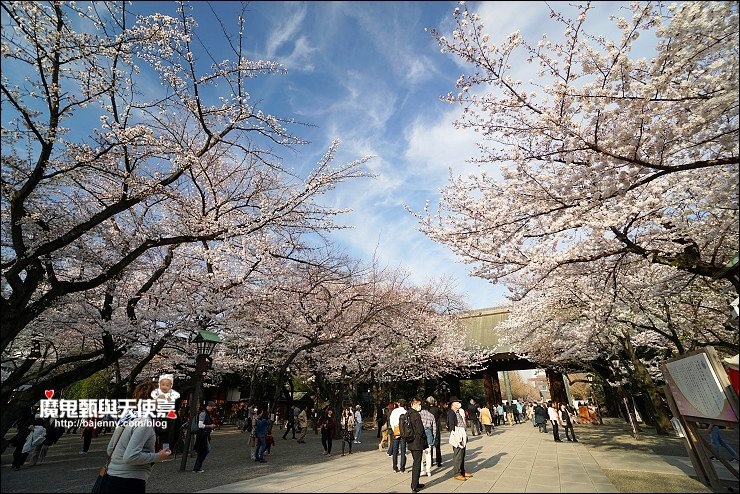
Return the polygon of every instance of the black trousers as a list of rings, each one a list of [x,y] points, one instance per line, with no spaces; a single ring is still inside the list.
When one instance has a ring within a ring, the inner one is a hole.
[[[412,471],[411,486],[412,490],[417,488],[419,484],[419,480],[421,471],[421,466],[423,451],[419,450],[410,450],[412,455],[413,462],[412,467]]]
[[[295,422],[293,421],[288,421],[287,424],[285,431],[282,437],[285,439],[289,431],[292,431],[292,438],[295,439]]]
[[[553,436],[555,441],[560,441],[559,435],[558,432],[558,422],[556,421],[551,421],[553,428]]]
[[[90,447],[93,435],[94,429],[90,428],[90,429],[83,431],[82,437],[83,439],[83,446],[82,450],[86,452],[88,452],[88,451]]]
[[[331,453],[332,446],[333,440],[331,431],[327,429],[321,429],[321,439],[322,445],[324,449],[327,453]]]
[[[101,482],[101,493],[145,493],[146,481],[142,479],[118,477],[119,476],[112,476],[105,474]]]
[[[567,441],[568,440],[576,440],[576,438],[574,430],[572,423],[569,423],[564,426]],[[570,436],[569,433],[569,429],[570,431]],[[572,438],[570,437],[572,434]]]
[[[441,442],[441,433],[438,428],[437,433],[437,437],[435,438],[434,451],[435,455],[432,462],[436,462],[437,466],[442,467]]]

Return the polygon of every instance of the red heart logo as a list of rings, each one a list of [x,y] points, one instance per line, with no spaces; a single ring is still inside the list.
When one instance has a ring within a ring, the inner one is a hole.
[[[170,410],[167,415],[167,418],[174,419],[177,417],[176,412],[174,410]]]
[[[46,398],[50,400],[54,395],[55,391],[53,390],[45,390],[45,394]]]

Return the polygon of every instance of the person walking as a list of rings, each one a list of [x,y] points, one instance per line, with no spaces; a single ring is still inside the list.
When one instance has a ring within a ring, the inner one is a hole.
[[[555,442],[562,442],[559,437],[558,430],[558,426],[561,420],[558,411],[557,402],[551,402],[548,408],[548,416],[553,428],[553,436]]]
[[[419,483],[422,463],[422,457],[424,450],[428,448],[427,436],[424,430],[424,425],[421,416],[421,400],[417,397],[413,397],[411,401],[411,406],[408,411],[413,437],[408,443],[408,448],[411,452],[413,461],[412,466],[412,471],[411,486],[412,492],[419,492],[425,485]]]
[[[385,407],[379,404],[376,408],[376,418],[377,434],[376,438],[381,440],[382,434],[382,427],[386,422],[385,411]]]
[[[295,416],[291,407],[287,410],[286,415],[286,425],[284,433],[282,437],[283,440],[286,440],[288,432],[291,431],[292,433],[292,439],[296,439],[295,434]]]
[[[385,410],[385,427],[386,425],[385,437],[387,446],[386,453],[388,457],[392,457],[393,447],[393,436],[394,436],[392,427],[390,423],[390,417],[393,411],[397,406],[397,402],[389,402]],[[382,436],[380,448],[382,449],[383,445],[383,438]]]
[[[323,455],[331,456],[331,452],[334,436],[336,432],[337,423],[333,415],[333,409],[328,408],[323,416],[318,420],[318,426],[321,431],[321,440],[324,451]]]
[[[544,405],[544,402],[535,404],[533,409],[535,425],[539,428],[540,433],[547,433],[547,429],[548,413]]]
[[[576,438],[570,413],[567,408],[565,404],[560,404],[560,413],[561,423],[565,431],[567,441],[572,442],[579,442]],[[571,436],[572,434],[572,440]]]
[[[474,399],[470,399],[469,404],[467,408],[468,416],[468,420],[470,423],[471,435],[480,435],[481,433],[479,426],[478,416],[479,416],[478,406]]]
[[[354,434],[354,444],[361,444],[360,438],[362,429],[362,419],[361,406],[356,404],[354,415],[354,421],[355,425]]]
[[[146,483],[152,471],[154,463],[163,461],[171,456],[171,450],[167,448],[155,453],[156,434],[153,426],[146,424],[147,417],[139,417],[137,412],[128,410],[119,420],[107,447],[107,453],[110,459],[107,470],[101,481],[100,488],[100,493],[145,493]],[[157,388],[157,384],[152,382],[146,382],[138,385],[134,390],[131,397],[135,400],[143,400],[150,399],[151,392]]]
[[[43,426],[45,429],[45,436],[44,441],[33,450],[29,459],[29,465],[34,466],[37,464],[42,464],[47,454],[49,447],[57,442],[60,437],[59,429],[55,425],[55,419],[47,419],[43,422]]]
[[[505,423],[505,414],[503,406],[500,402],[496,407],[497,411],[497,420],[496,425],[504,425]]]
[[[723,439],[720,434],[720,429],[718,425],[714,424],[709,424],[710,437],[711,445],[714,450],[715,454],[719,454],[721,446],[729,452],[731,456],[730,461],[733,462],[738,462],[738,453],[727,443]],[[718,460],[718,458],[714,456],[710,456],[712,460]]]
[[[394,472],[405,472],[406,468],[406,449],[407,445],[405,440],[400,435],[399,423],[400,421],[400,416],[406,413],[406,399],[399,399],[397,403],[398,405],[391,413],[389,420],[391,435],[392,466]],[[398,459],[400,453],[400,471]]]
[[[298,417],[298,424],[300,428],[299,437],[297,441],[299,443],[305,443],[305,438],[307,433],[308,427],[308,417],[306,409],[307,405],[303,405],[300,410]]]
[[[447,429],[450,433],[449,443],[453,448],[453,465],[452,469],[456,480],[464,481],[473,476],[472,474],[465,472],[464,461],[467,441],[466,424],[461,400],[454,396],[450,398],[450,408],[447,413]]]
[[[79,454],[84,455],[88,454],[95,428],[91,424],[93,419],[90,419],[83,427],[82,431],[81,436],[83,443],[82,449]],[[149,397],[146,398],[149,399]]]
[[[345,407],[342,412],[342,416],[340,418],[340,438],[342,441],[342,451],[341,455],[345,456],[345,443],[347,443],[349,448],[349,454],[352,454],[352,446],[354,439],[355,418],[350,407]]]
[[[27,426],[27,434],[22,444],[19,455],[14,454],[12,465],[13,470],[19,470],[31,453],[38,447],[40,448],[46,437],[46,429],[44,428],[42,419],[35,419],[31,424]]]
[[[256,421],[255,426],[255,436],[256,440],[255,449],[255,462],[264,463],[266,462],[265,457],[265,452],[267,449],[267,438],[271,423],[267,415],[267,410],[263,410]]]
[[[242,402],[237,410],[235,415],[236,419],[236,425],[242,434],[245,430],[245,422],[247,418],[247,410],[246,403]]]
[[[422,404],[420,414],[422,423],[424,428],[424,432],[426,437],[427,445],[423,452],[421,467],[421,474],[424,475],[425,471],[427,476],[431,478],[432,460],[432,450],[434,447],[435,438],[437,435],[437,428],[436,419],[430,411],[430,406],[428,401],[423,403]]]
[[[432,454],[432,462],[436,462],[437,467],[442,467],[441,442],[441,418],[443,414],[442,409],[438,404],[436,400],[432,395],[427,398],[427,402],[429,405],[429,412],[435,417],[435,428],[436,432],[434,437],[434,441],[430,447]]]
[[[210,452],[212,448],[210,439],[212,430],[216,428],[216,426],[211,415],[215,407],[215,402],[208,400],[206,407],[198,414],[198,431],[196,434],[196,439],[194,448],[197,456],[194,466],[193,471],[199,473],[203,472],[202,466],[206,457]]]
[[[480,421],[484,428],[487,436],[491,436],[492,424],[493,422],[490,409],[491,407],[490,403],[488,403],[480,409]]]

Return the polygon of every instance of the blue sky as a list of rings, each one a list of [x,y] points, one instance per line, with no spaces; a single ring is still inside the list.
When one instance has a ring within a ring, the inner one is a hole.
[[[403,205],[420,211],[427,200],[434,206],[450,174],[468,174],[477,168],[465,162],[476,155],[476,133],[453,129],[451,122],[460,114],[460,108],[441,102],[438,98],[454,90],[454,82],[467,68],[449,55],[440,53],[438,45],[425,28],[437,28],[445,34],[451,32],[455,2],[251,2],[248,7],[245,32],[250,58],[276,60],[286,67],[287,73],[253,80],[252,94],[265,112],[310,123],[312,127],[295,127],[294,132],[311,143],[283,153],[284,163],[301,173],[318,161],[334,138],[342,141],[338,161],[349,161],[368,154],[376,156],[365,165],[378,177],[343,185],[326,199],[338,207],[354,209],[342,222],[355,228],[332,233],[331,238],[352,256],[369,260],[375,253],[382,263],[407,269],[415,283],[431,277],[452,276],[472,309],[505,304],[506,289],[468,275],[468,266],[459,263],[448,249],[429,240],[416,229],[416,222]],[[500,39],[518,28],[526,39],[538,39],[545,31],[552,38],[564,29],[550,22],[546,4],[538,2],[471,2],[468,7],[481,15],[493,39]],[[217,50],[224,40],[207,4],[195,2],[193,12],[200,25],[199,36]],[[211,6],[231,28],[241,8],[238,2],[211,2]],[[133,2],[134,11],[175,13],[171,2]],[[604,2],[595,11],[616,8],[614,3]],[[606,23],[606,14],[595,15],[596,23]],[[553,3],[559,9],[569,9],[567,3]]]

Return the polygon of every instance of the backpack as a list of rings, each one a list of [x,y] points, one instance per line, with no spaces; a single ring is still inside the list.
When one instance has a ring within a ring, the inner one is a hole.
[[[404,439],[408,443],[413,441],[415,437],[415,432],[412,424],[410,414],[406,413],[399,416],[399,426],[400,438]]]

